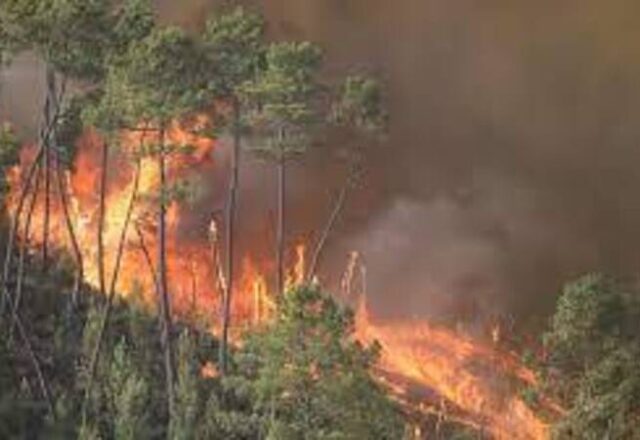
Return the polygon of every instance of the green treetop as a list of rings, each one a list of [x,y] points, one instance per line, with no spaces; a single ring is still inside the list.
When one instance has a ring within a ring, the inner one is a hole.
[[[211,86],[217,97],[226,100],[239,100],[242,86],[255,79],[262,66],[264,47],[264,22],[260,15],[246,12],[243,8],[236,8],[230,12],[213,18],[207,22],[203,37],[214,68],[211,73]]]
[[[267,140],[262,150],[279,158],[306,151],[309,144],[309,129],[319,121],[318,106],[321,88],[317,82],[317,77],[322,62],[321,50],[316,46],[308,42],[285,42],[271,44],[266,51],[266,68],[255,82],[245,88],[247,95],[255,102],[252,114],[259,132]]]
[[[240,371],[253,379],[252,387],[255,398],[255,411],[265,415],[266,438],[281,439],[402,439],[403,424],[399,411],[389,400],[384,391],[372,378],[372,369],[378,357],[379,346],[364,347],[353,338],[354,321],[352,313],[315,288],[303,287],[287,293],[282,300],[276,321],[265,329],[250,337],[238,356]]]
[[[546,374],[549,390],[556,396],[567,411],[554,427],[554,439],[630,439],[640,437],[640,380],[638,373],[640,366],[640,340],[638,329],[640,318],[640,304],[635,293],[616,282],[600,275],[588,275],[566,286],[558,302],[557,310],[551,321],[551,329],[545,335],[545,346],[548,353]]]
[[[33,50],[58,72],[66,76],[94,81],[105,75],[105,60],[114,53],[123,52],[130,41],[144,37],[153,26],[153,14],[148,0],[127,0],[123,1],[107,0],[4,0],[0,6],[0,26],[14,51]]]

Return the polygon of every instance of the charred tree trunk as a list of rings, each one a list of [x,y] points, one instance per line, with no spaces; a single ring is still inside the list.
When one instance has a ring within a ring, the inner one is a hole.
[[[226,373],[228,353],[228,338],[231,316],[231,305],[233,296],[234,280],[234,252],[235,224],[238,186],[239,182],[239,165],[241,149],[241,142],[240,111],[239,104],[236,100],[234,104],[233,150],[231,160],[231,171],[226,219],[226,288],[224,294],[222,336],[220,345],[219,362],[220,372],[223,376]]]
[[[8,302],[12,264],[15,242],[17,237],[23,210],[33,183],[35,175],[39,168],[39,164],[41,160],[44,149],[41,145],[36,156],[30,166],[18,200],[15,212],[10,216],[11,220],[11,225],[6,247],[2,281],[3,285],[2,292],[2,299],[0,303],[0,317],[4,315]]]
[[[277,293],[281,296],[285,293],[284,264],[285,236],[285,198],[286,176],[286,161],[284,147],[281,145],[278,158],[278,174],[277,223],[276,246],[277,281]]]
[[[74,228],[71,215],[69,211],[69,201],[61,162],[59,157],[57,156],[55,164],[57,187],[60,199],[60,204],[62,209],[69,238],[73,251],[76,262],[76,268],[77,272],[74,287],[72,294],[72,302],[76,305],[81,285],[84,279],[84,265],[83,258]]]
[[[144,239],[144,235],[139,227],[136,223],[135,228],[138,238],[139,246],[149,270],[151,276],[153,281],[156,295],[156,299],[160,304],[160,295],[159,297],[160,289],[158,283],[158,277],[154,267],[151,255]]]
[[[100,293],[103,297],[107,295],[106,286],[105,263],[104,259],[105,255],[104,242],[104,232],[106,212],[106,191],[108,176],[108,161],[109,147],[107,142],[105,141],[102,147],[101,168],[102,168],[99,199],[99,212],[97,236],[97,242],[98,246],[97,253],[98,273]]]
[[[306,279],[306,283],[310,283],[313,279],[323,251],[329,236],[335,225],[343,208],[349,186],[345,185],[340,192],[328,221],[324,228],[314,251],[310,264]]]
[[[45,188],[44,199],[44,214],[43,229],[42,252],[43,267],[46,271],[48,265],[49,251],[49,237],[50,223],[51,201],[51,176],[52,142],[55,138],[55,134],[47,135],[45,132],[47,127],[52,126],[52,122],[58,110],[56,76],[52,68],[48,67],[46,73],[46,85],[47,89],[46,94],[45,111],[45,128],[43,128],[42,139],[44,146],[43,166],[44,170],[44,182]],[[51,130],[55,131],[55,127]]]
[[[13,340],[13,331],[19,308],[21,304],[24,280],[24,272],[26,256],[29,246],[29,236],[31,232],[31,225],[33,216],[40,190],[42,170],[39,170],[37,176],[34,190],[26,216],[24,228],[21,241],[16,280],[16,288],[13,297],[13,305],[11,314],[11,318],[9,330],[9,340]]]
[[[141,168],[140,160],[138,159],[137,163],[131,197],[128,205],[127,210],[119,239],[109,290],[109,298],[112,300],[116,292],[117,282],[119,278],[121,264],[127,238],[127,235],[131,219],[138,196]]]
[[[60,114],[61,105],[66,91],[66,84],[63,80],[59,96],[56,100],[56,105],[53,111],[53,116],[48,119],[41,133],[38,150],[33,160],[28,169],[17,203],[16,210],[10,217],[11,223],[6,247],[2,281],[2,294],[0,300],[0,316],[3,315],[7,305],[7,297],[9,293],[11,269],[16,238],[20,224],[23,210],[34,179],[35,173],[45,153],[45,146],[51,137]]]
[[[158,260],[157,269],[159,278],[158,283],[160,294],[160,311],[163,324],[161,335],[161,341],[163,349],[168,410],[169,414],[169,433],[172,429],[172,425],[171,421],[175,413],[174,376],[174,369],[172,345],[172,329],[170,303],[169,299],[168,284],[166,244],[166,214],[168,199],[168,194],[166,168],[165,126],[161,127],[159,151],[158,154],[158,165],[160,180],[160,192],[158,204]]]
[[[89,364],[87,382],[82,409],[82,424],[86,422],[87,407],[95,378],[101,350],[106,334],[115,296],[121,261],[124,251],[128,229],[138,195],[141,169],[138,161],[134,180],[134,184],[125,217],[120,237],[112,276],[108,296],[102,312],[100,324],[97,337]]]

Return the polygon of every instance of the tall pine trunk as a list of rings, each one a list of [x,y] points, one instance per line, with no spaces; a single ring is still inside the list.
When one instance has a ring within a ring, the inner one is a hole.
[[[157,264],[160,306],[160,310],[163,324],[162,328],[161,337],[164,359],[167,400],[169,420],[169,433],[172,433],[172,419],[175,413],[174,372],[174,368],[172,344],[172,330],[171,315],[168,286],[166,239],[166,214],[168,199],[168,194],[166,165],[165,126],[161,128],[158,158],[158,166],[160,181],[160,192],[158,204],[158,266]]]
[[[40,194],[41,177],[43,173],[41,168],[36,176],[35,188],[26,214],[25,224],[22,235],[18,260],[18,265],[16,277],[16,288],[13,297],[13,305],[11,314],[11,318],[9,330],[9,340],[13,339],[13,331],[19,309],[21,305],[25,273],[24,272],[26,259],[29,246],[29,237],[31,233],[31,225],[38,198]]]
[[[47,135],[46,131],[49,126],[53,126],[53,120],[58,110],[56,77],[54,71],[51,67],[47,67],[46,72],[46,82],[45,123],[42,132],[42,141],[44,144],[44,155],[43,160],[44,164],[44,182],[45,190],[43,231],[42,252],[43,267],[46,269],[48,265],[49,249],[50,216],[51,208],[51,173],[52,145],[55,138],[55,134]],[[55,132],[55,128],[51,129]]]
[[[281,145],[278,160],[278,186],[277,191],[278,195],[277,202],[277,225],[276,248],[277,280],[277,292],[281,297],[284,293],[285,287],[284,261],[285,241],[285,198],[286,176],[286,161],[284,147]]]
[[[124,251],[128,229],[138,196],[141,169],[140,164],[140,160],[138,160],[135,173],[134,182],[131,195],[125,216],[120,236],[109,290],[106,302],[102,311],[99,329],[87,372],[88,372],[87,382],[84,399],[81,410],[82,425],[86,424],[86,418],[90,396],[95,378],[101,350],[106,334],[116,292],[117,282],[119,275],[121,261]]]
[[[83,258],[74,228],[73,223],[69,209],[69,201],[61,162],[59,157],[56,157],[55,167],[57,187],[60,203],[62,209],[69,238],[73,251],[76,262],[76,271],[77,269],[76,279],[72,295],[72,303],[77,303],[78,296],[84,277],[84,265]]]
[[[0,316],[2,316],[7,307],[7,296],[9,295],[10,279],[12,271],[12,265],[14,249],[17,236],[20,225],[25,203],[30,191],[36,171],[41,163],[45,162],[44,159],[49,153],[49,146],[60,112],[60,103],[63,101],[66,87],[64,80],[61,89],[59,97],[56,94],[55,76],[53,70],[47,68],[47,93],[43,110],[44,120],[42,128],[41,126],[38,150],[35,157],[27,170],[26,177],[22,186],[15,211],[11,216],[11,223],[6,247],[2,278],[2,295],[0,299]],[[43,238],[48,242],[48,231]],[[48,219],[44,222],[48,224]],[[46,231],[49,229],[47,225]]]
[[[237,100],[234,105],[233,149],[231,159],[231,170],[226,218],[226,284],[227,288],[224,294],[222,336],[220,347],[219,362],[220,371],[222,375],[226,374],[228,355],[228,338],[231,316],[231,308],[234,284],[234,252],[235,224],[238,186],[239,182],[239,167],[241,144],[240,109]]]
[[[44,151],[43,145],[41,144],[35,157],[29,168],[18,199],[16,209],[10,216],[11,223],[5,251],[5,256],[2,280],[2,296],[0,302],[0,317],[2,317],[10,300],[9,296],[10,280],[12,273],[12,264],[15,244],[21,222],[22,214],[32,186],[34,178],[39,169],[39,165]]]
[[[106,191],[108,175],[108,161],[109,147],[107,142],[105,141],[102,146],[101,169],[102,169],[99,194],[99,212],[97,236],[97,245],[98,243],[97,255],[99,286],[101,295],[105,297],[107,293],[106,288],[105,263],[104,259],[105,255],[104,242],[104,232],[106,212]]]

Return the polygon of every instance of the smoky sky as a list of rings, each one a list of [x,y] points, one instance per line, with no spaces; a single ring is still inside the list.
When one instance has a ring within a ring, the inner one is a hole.
[[[640,5],[630,0],[513,1],[383,0],[267,0],[251,4],[266,11],[272,38],[310,39],[324,46],[330,76],[363,70],[377,74],[387,86],[391,120],[389,139],[384,144],[370,147],[365,184],[353,193],[331,242],[324,266],[328,278],[338,278],[350,249],[362,251],[366,262],[369,300],[380,313],[442,315],[472,308],[489,314],[510,313],[522,320],[549,312],[561,283],[593,269],[633,276],[640,259],[640,204],[636,188],[640,186],[640,80],[640,29],[635,21]],[[329,159],[319,150],[294,167],[291,187],[292,232],[317,229],[329,212],[331,196],[341,186]],[[170,1],[157,1],[163,20],[197,29],[208,12],[221,3],[208,0]],[[251,187],[269,187],[265,172],[257,178],[248,169],[244,186],[245,205],[260,202]],[[15,91],[23,81],[15,81],[1,89],[3,105],[20,102]]]

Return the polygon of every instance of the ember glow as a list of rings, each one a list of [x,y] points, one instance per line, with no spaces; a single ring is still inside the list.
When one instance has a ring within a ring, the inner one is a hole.
[[[535,386],[535,375],[520,364],[516,357],[496,350],[500,331],[494,330],[495,344],[486,344],[445,328],[437,328],[423,321],[378,322],[365,307],[366,287],[364,281],[356,286],[354,280],[360,274],[364,280],[366,275],[357,252],[353,252],[341,284],[343,295],[360,298],[356,321],[356,336],[366,342],[378,341],[383,347],[379,375],[400,401],[422,408],[442,398],[463,415],[464,422],[496,439],[544,439],[548,437],[547,427],[517,394],[522,386]],[[152,310],[156,301],[153,273],[157,251],[154,201],[158,195],[159,173],[153,157],[135,155],[158,140],[157,135],[143,130],[122,133],[119,143],[110,146],[104,234],[107,286],[112,276],[119,242],[132,196],[137,193],[127,234],[116,291],[124,297],[137,289]],[[198,238],[181,230],[186,218],[194,214],[188,203],[173,201],[168,209],[167,222],[168,272],[173,315],[185,319],[196,317],[216,333],[219,322],[222,293],[226,284],[221,266],[220,218],[211,218]],[[89,131],[79,141],[73,171],[66,176],[72,223],[83,255],[85,281],[96,288],[99,284],[97,248],[102,139],[94,132]],[[232,306],[233,325],[236,331],[265,322],[272,317],[276,306],[269,288],[275,267],[273,263],[248,252],[239,266]],[[207,122],[197,119],[189,127],[173,123],[167,133],[167,144],[192,146],[188,150],[172,153],[168,156],[168,174],[172,182],[216,172],[217,168],[212,154],[217,145],[216,141],[196,135],[198,125]],[[72,251],[59,198],[55,190],[50,221],[50,240],[60,249]],[[289,253],[286,283],[289,288],[304,282],[306,274],[305,260],[306,246],[301,241]],[[22,177],[34,155],[34,148],[24,147],[21,166],[12,169],[9,178],[11,189],[8,205],[9,212],[15,212]],[[30,234],[20,231],[21,238],[34,247],[43,241],[44,199],[41,194],[36,198]],[[214,365],[203,366],[202,374],[212,378],[217,373]],[[427,391],[426,398],[418,395]]]

